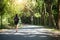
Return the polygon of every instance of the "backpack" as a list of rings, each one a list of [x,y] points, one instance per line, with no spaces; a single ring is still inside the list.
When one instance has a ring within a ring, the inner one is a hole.
[[[15,16],[14,21],[19,21],[18,17],[16,17]]]

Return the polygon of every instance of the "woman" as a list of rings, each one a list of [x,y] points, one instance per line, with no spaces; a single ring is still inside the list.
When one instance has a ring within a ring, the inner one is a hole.
[[[18,25],[19,19],[17,13],[14,18],[14,23],[16,27],[16,33],[18,28],[18,27],[17,23]]]

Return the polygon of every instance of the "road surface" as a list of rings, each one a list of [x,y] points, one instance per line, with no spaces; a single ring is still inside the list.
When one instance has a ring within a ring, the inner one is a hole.
[[[14,32],[17,30],[13,29],[7,29],[2,32],[0,32],[0,40],[60,40],[59,38],[60,38],[60,37],[56,37],[52,36],[52,33],[49,32],[52,31],[45,28],[42,26],[30,25],[23,25],[22,28],[20,28],[19,27],[18,32]]]

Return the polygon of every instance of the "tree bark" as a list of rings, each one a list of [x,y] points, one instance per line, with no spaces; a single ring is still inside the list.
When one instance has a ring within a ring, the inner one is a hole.
[[[50,4],[48,0],[47,2],[49,3],[45,5],[47,6],[46,7],[47,11],[49,14],[48,18],[49,26],[52,26],[52,15],[51,6],[51,2]]]
[[[60,0],[58,0],[58,14],[57,25],[57,29],[60,29]]]
[[[44,14],[44,25],[46,25],[46,6],[44,2],[44,12],[43,10]]]
[[[41,16],[42,14],[41,19],[41,21],[42,25],[46,25],[45,15],[46,11],[45,12],[46,7],[45,9],[45,4],[46,3],[42,4],[42,11]]]
[[[48,0],[46,5],[47,5],[46,9],[47,7],[47,11],[49,14],[48,18],[49,24],[49,26],[56,26],[56,25],[53,14],[52,13],[52,1],[50,0],[49,1]]]
[[[1,30],[2,28],[2,14],[1,16]]]

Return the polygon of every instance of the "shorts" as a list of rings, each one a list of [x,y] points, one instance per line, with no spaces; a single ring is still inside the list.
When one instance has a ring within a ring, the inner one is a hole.
[[[18,23],[18,21],[15,21],[14,24],[17,25]]]

